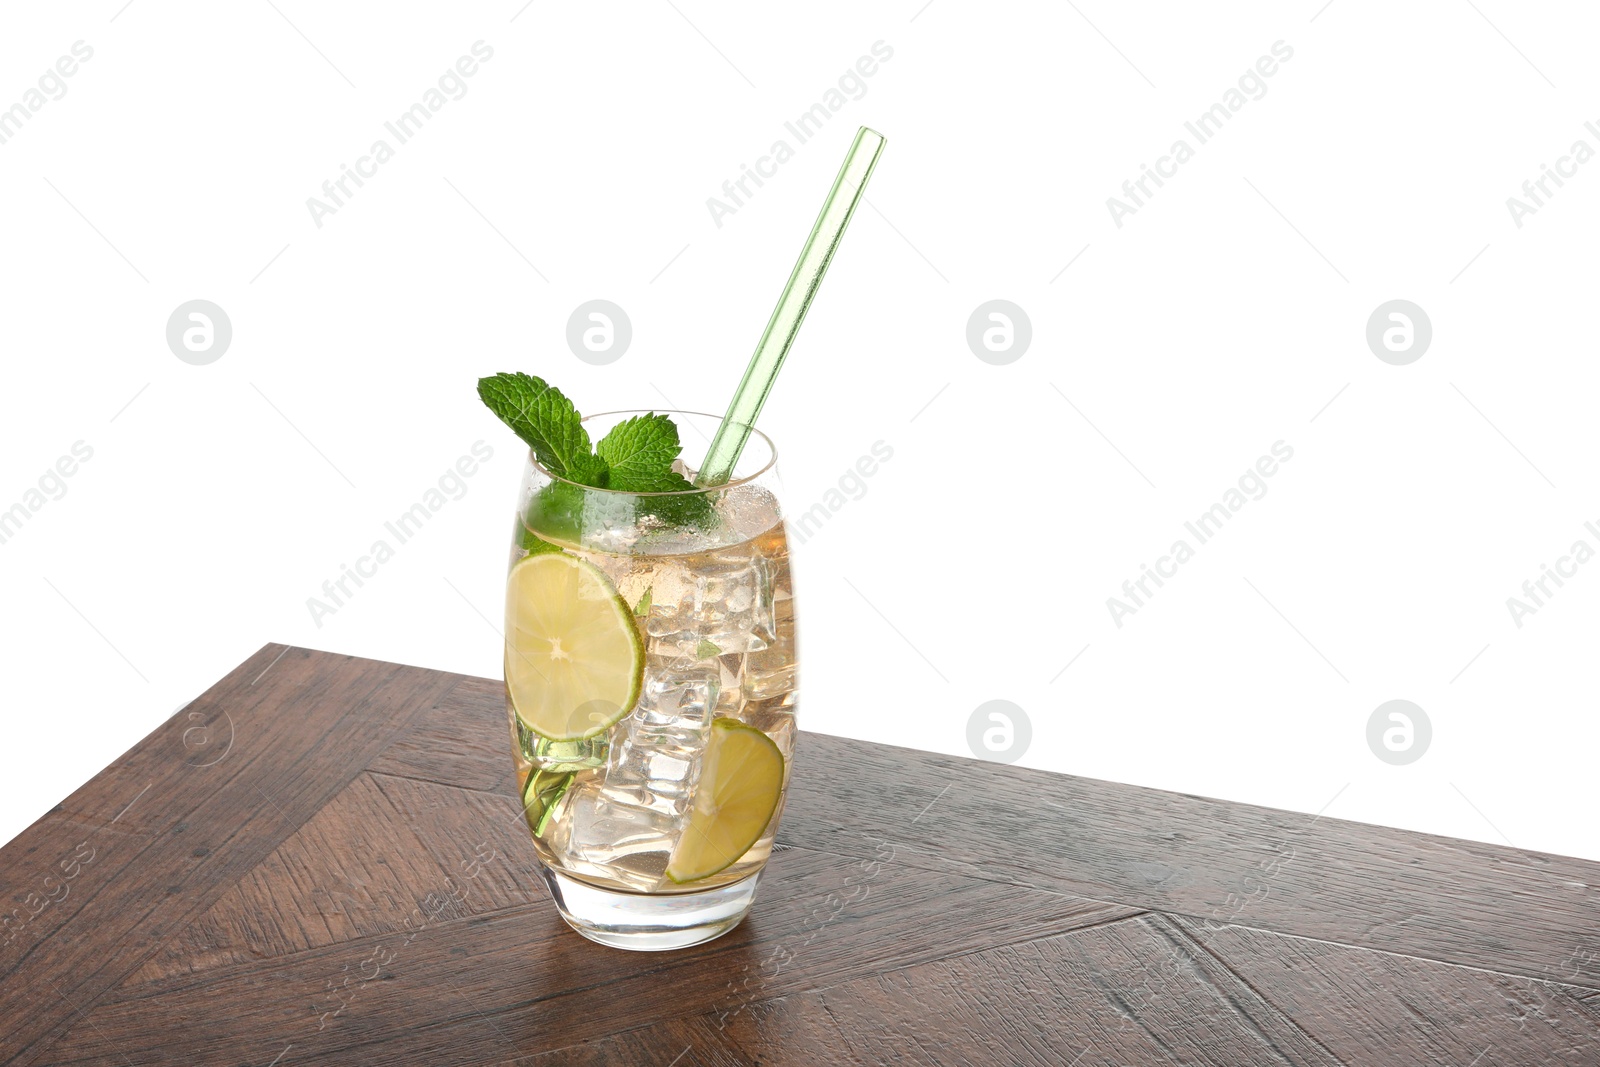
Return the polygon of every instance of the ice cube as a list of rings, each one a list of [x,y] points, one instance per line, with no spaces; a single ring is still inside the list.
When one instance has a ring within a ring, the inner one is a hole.
[[[546,843],[562,857],[564,867],[576,873],[590,873],[604,879],[615,879],[644,892],[658,887],[676,838],[678,821],[670,814],[614,794],[605,778],[590,774],[572,782],[562,816]]]

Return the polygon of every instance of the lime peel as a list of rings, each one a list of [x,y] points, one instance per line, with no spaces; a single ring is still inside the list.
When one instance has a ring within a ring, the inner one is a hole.
[[[595,566],[567,553],[551,552],[528,556],[513,566],[507,582],[505,673],[509,700],[526,729],[555,742],[583,740],[602,733],[633,710],[641,692],[645,657],[644,644],[631,611],[607,576]]]
[[[765,732],[738,720],[725,717],[714,719],[689,817],[665,871],[671,882],[682,884],[707,878],[731,866],[762,837],[776,810],[783,791],[785,763],[781,750]]]

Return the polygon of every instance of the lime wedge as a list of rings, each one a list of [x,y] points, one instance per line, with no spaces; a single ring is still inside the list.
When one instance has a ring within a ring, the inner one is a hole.
[[[672,882],[682,884],[711,876],[733,864],[761,837],[778,805],[784,782],[784,758],[777,745],[764,732],[732,718],[714,719],[688,821],[665,871]]]
[[[522,724],[538,735],[556,741],[582,740],[599,734],[631,712],[639,696],[645,659],[643,643],[630,611],[609,579],[598,568],[569,554],[553,552],[528,556],[514,565],[508,578],[505,673],[509,698]]]

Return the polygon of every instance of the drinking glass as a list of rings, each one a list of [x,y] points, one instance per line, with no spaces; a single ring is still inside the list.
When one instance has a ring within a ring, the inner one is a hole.
[[[773,442],[753,428],[737,467],[724,486],[671,493],[632,493],[593,488],[556,476],[528,454],[513,533],[505,629],[508,714],[520,796],[546,883],[565,921],[586,938],[625,949],[658,950],[689,946],[726,933],[748,913],[780,819],[794,748],[797,699],[795,609]],[[687,451],[696,452],[715,434],[720,418],[695,412],[665,412],[677,425]],[[592,441],[640,412],[622,410],[583,419]]]

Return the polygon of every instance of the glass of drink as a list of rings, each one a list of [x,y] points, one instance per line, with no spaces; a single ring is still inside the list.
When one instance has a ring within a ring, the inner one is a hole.
[[[513,535],[506,608],[505,673],[509,721],[522,803],[547,884],[564,919],[584,937],[623,949],[662,950],[698,944],[736,927],[751,906],[781,815],[795,741],[796,667],[794,603],[772,442],[753,428],[885,143],[880,133],[859,129],[723,419],[687,412],[616,412],[583,419],[570,399],[543,379],[516,371],[478,379],[478,397],[530,447]],[[685,439],[694,435],[709,446],[698,471],[680,459]]]
[[[583,485],[553,473],[530,451],[521,485],[507,590],[505,672],[511,739],[523,807],[547,884],[565,921],[588,939],[625,949],[668,950],[709,940],[737,926],[750,907],[779,822],[794,746],[797,696],[795,610],[772,441],[753,428],[730,479],[719,486],[666,492],[626,492]],[[687,441],[711,440],[721,420],[710,415],[667,411]],[[591,439],[623,440],[610,432],[643,412],[613,412],[581,420]]]

